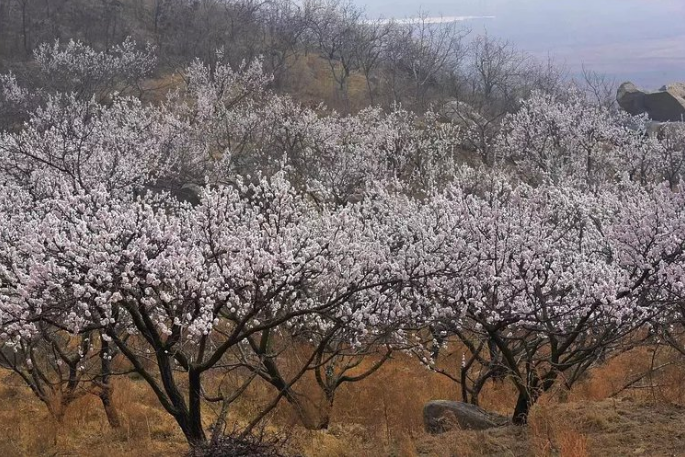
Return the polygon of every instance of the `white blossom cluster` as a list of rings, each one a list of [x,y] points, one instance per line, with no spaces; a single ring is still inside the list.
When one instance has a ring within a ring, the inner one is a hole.
[[[524,102],[520,110],[506,117],[494,147],[498,160],[513,164],[523,175],[537,183],[546,182],[554,183],[569,182],[590,188],[618,178],[628,178],[642,183],[668,181],[675,183],[682,172],[683,155],[682,132],[674,131],[674,135],[659,139],[650,134],[648,120],[644,117],[612,112],[608,107],[593,104],[577,89],[571,89],[565,98],[538,92]]]
[[[70,40],[66,45],[62,45],[58,40],[51,44],[44,43],[35,50],[34,57],[44,78],[59,89],[75,90],[83,98],[89,98],[102,90],[120,90],[117,84],[125,86],[136,83],[152,73],[156,65],[155,49],[150,44],[143,50],[138,50],[135,42],[128,37],[123,43],[114,46],[106,52],[96,50],[78,41]]]
[[[430,188],[438,183],[447,181],[455,168],[454,160],[460,132],[456,126],[438,122],[438,116],[431,112],[420,117],[399,108],[388,114],[377,108],[368,108],[355,115],[343,116],[334,112],[323,116],[316,110],[302,106],[288,97],[270,93],[266,88],[269,78],[264,75],[258,63],[243,66],[242,71],[235,71],[227,65],[217,64],[214,69],[197,62],[187,69],[188,93],[173,96],[172,110],[191,120],[194,127],[194,145],[215,156],[230,155],[231,166],[241,175],[256,175],[255,170],[267,174],[278,172],[286,165],[289,179],[297,185],[308,187],[315,193],[342,201],[360,198],[367,186],[374,182],[401,179],[416,191]]]
[[[678,317],[685,290],[685,194],[674,173],[661,185],[678,143],[644,135],[644,122],[589,105],[577,92],[562,101],[540,93],[525,102],[519,112],[507,118],[494,148],[500,161],[498,170],[478,170],[456,165],[459,130],[431,113],[420,116],[398,109],[388,114],[372,107],[355,115],[321,114],[267,90],[269,79],[255,63],[236,71],[220,63],[211,68],[196,61],[187,71],[188,87],[154,107],[132,97],[115,97],[106,105],[70,93],[49,95],[44,105],[32,112],[23,128],[0,135],[0,344],[15,347],[42,334],[45,324],[69,334],[100,331],[103,341],[114,343],[176,413],[185,403],[167,383],[165,395],[136,357],[141,354],[155,353],[160,376],[171,376],[170,360],[191,374],[211,369],[253,335],[274,332],[309,335],[311,341],[338,329],[353,346],[383,335],[387,340],[409,342],[410,336],[426,326],[461,336],[465,332],[494,343],[507,358],[507,368],[522,380],[519,365],[547,361],[557,373],[584,363],[604,346],[646,322],[659,323]],[[48,71],[98,79],[129,71],[148,72],[151,59],[128,42],[106,56],[77,43],[41,47],[36,58]],[[195,205],[179,201],[173,194],[149,189],[182,176],[202,177],[204,186]],[[3,79],[4,98],[20,101],[25,93],[10,76]]]

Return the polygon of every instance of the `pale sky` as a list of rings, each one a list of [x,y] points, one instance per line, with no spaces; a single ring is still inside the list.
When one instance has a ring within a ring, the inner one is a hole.
[[[466,22],[475,32],[486,30],[491,35],[507,39],[517,44],[519,48],[544,58],[548,53],[558,60],[566,63],[572,71],[578,71],[583,63],[594,70],[612,75],[621,82],[628,79],[648,88],[656,88],[671,81],[685,81],[685,0],[446,0],[353,0],[358,4],[365,7],[368,17],[414,17],[421,10],[431,16],[494,16],[495,18]]]

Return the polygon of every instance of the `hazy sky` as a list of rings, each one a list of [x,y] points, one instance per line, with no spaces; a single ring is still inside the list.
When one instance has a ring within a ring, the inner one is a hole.
[[[475,32],[487,30],[489,34],[510,40],[520,48],[540,57],[545,57],[549,54],[557,60],[565,63],[573,71],[578,71],[582,64],[597,71],[613,75],[619,82],[629,79],[643,86],[654,88],[673,81],[685,81],[685,0],[419,0],[355,0],[360,6],[365,6],[368,16],[405,18],[422,10],[431,16],[493,16],[496,18],[466,22]]]

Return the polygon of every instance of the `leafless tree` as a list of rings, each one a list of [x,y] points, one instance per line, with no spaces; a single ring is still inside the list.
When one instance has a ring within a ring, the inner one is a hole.
[[[317,42],[322,57],[326,59],[335,82],[338,94],[348,108],[348,81],[353,72],[359,69],[360,65],[357,46],[362,36],[360,29],[360,24],[363,19],[363,11],[349,1],[333,0],[326,0],[320,3],[316,0],[311,0],[304,7],[313,12],[312,20],[309,25]]]
[[[608,75],[599,73],[590,69],[583,65],[582,68],[582,75],[580,83],[581,87],[584,87],[588,93],[597,104],[610,108],[615,108],[616,104],[615,96],[617,84],[615,79],[608,76]]]

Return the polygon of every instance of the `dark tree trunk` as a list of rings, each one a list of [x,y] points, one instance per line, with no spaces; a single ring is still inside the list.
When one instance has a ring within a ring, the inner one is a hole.
[[[22,27],[22,34],[24,51],[28,54],[30,53],[29,41],[28,18],[28,0],[24,0],[21,5]]]
[[[189,372],[189,429],[193,439],[203,444],[206,442],[206,437],[202,423],[202,412],[201,408],[202,404],[201,381],[201,372],[191,368]]]
[[[173,406],[170,412],[178,423],[190,445],[194,447],[203,445],[207,442],[201,419],[201,377],[199,372],[191,368],[188,376],[189,384],[189,405],[187,406],[184,398],[177,386],[175,382],[169,358],[162,353],[158,353],[157,359],[161,378],[165,389],[170,401]]]
[[[111,386],[106,387],[108,388],[103,388],[99,396],[103,405],[109,425],[114,429],[117,429],[121,427],[121,423],[120,418],[118,412],[116,408],[112,402],[111,393]]]
[[[331,415],[335,399],[335,388],[325,392],[326,402],[325,408],[321,408],[319,421],[318,425],[318,429],[322,430],[326,430],[329,428]]]
[[[112,401],[113,387],[111,383],[111,362],[112,350],[109,343],[101,339],[101,350],[100,354],[101,364],[101,369],[100,390],[99,397],[103,405],[109,425],[113,428],[116,429],[121,427],[121,421],[117,410]]]
[[[526,393],[519,393],[519,394],[512,418],[512,422],[516,425],[526,425],[528,420],[528,416],[532,402],[530,396]]]
[[[162,11],[162,1],[164,0],[157,0],[155,5],[154,20],[154,31],[155,35],[158,35],[159,23]]]
[[[189,415],[183,414],[173,415],[179,425],[187,441],[191,447],[197,447],[202,446],[206,444],[206,437],[203,431],[198,432],[198,431],[193,425]]]

